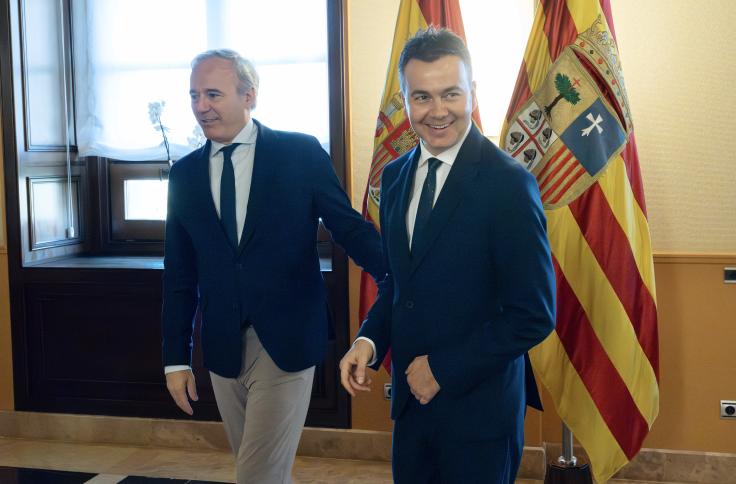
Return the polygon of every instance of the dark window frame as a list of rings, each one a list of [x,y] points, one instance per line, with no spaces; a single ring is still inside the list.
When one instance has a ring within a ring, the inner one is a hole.
[[[169,167],[167,162],[142,162],[134,163],[109,160],[106,164],[108,175],[109,201],[109,231],[111,243],[159,242],[164,240],[165,220],[125,220],[125,182],[129,180],[164,180],[168,178]]]

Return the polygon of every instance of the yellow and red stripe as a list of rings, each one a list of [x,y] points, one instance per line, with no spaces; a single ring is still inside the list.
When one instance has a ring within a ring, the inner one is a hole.
[[[557,277],[557,328],[549,338],[530,353],[540,378],[551,394],[558,412],[588,453],[596,481],[605,482],[637,453],[658,413],[659,403],[659,366],[656,298],[651,246],[641,177],[633,132],[623,150],[610,161],[603,174],[580,196],[567,206],[547,211],[548,231]],[[569,45],[601,15],[614,38],[609,0],[540,0],[507,116],[502,140],[510,123],[544,81],[551,66],[565,48]],[[543,199],[552,204],[583,174],[577,161],[564,146],[553,153],[547,165],[536,175]]]
[[[612,209],[598,184],[595,184],[570,205],[570,209],[588,244],[624,307],[637,335],[638,340],[652,366],[657,379],[659,374],[658,362],[657,311],[654,299],[644,282],[636,264],[629,240],[618,222]]]
[[[555,266],[558,275],[557,280],[558,301],[562,302],[558,310],[558,319],[568,323],[557,328],[557,334],[575,369],[583,382],[600,414],[627,458],[631,459],[638,451],[649,429],[647,421],[641,414],[624,381],[613,364],[594,330],[583,308],[579,303],[567,280],[561,274],[559,266],[555,260]]]
[[[544,32],[547,38],[547,45],[550,61],[553,62],[558,58],[564,48],[573,42],[578,35],[578,31],[569,11],[567,2],[558,0],[544,0],[541,6],[544,13]]]

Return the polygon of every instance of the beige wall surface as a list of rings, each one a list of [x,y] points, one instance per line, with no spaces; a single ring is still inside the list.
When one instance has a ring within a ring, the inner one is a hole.
[[[347,0],[347,39],[349,92],[351,145],[349,151],[352,180],[352,205],[360,210],[368,178],[373,149],[373,139],[388,66],[399,0]],[[390,430],[392,426],[389,416],[389,402],[383,398],[383,385],[391,380],[385,369],[374,375],[373,391],[353,400],[352,413],[352,426],[357,429]],[[351,338],[358,332],[359,271],[351,264],[350,282]]]
[[[660,256],[655,259],[655,270],[660,298],[658,307],[660,354],[660,414],[645,444],[647,447],[736,453],[736,421],[720,419],[720,400],[736,400],[736,360],[734,356],[734,344],[736,340],[736,285],[723,283],[724,266],[736,266],[736,255],[726,257],[708,256]]]
[[[733,26],[736,22],[736,4],[731,0],[652,0],[648,1],[614,0],[612,7],[622,62],[631,105],[643,176],[654,251],[736,253],[736,166],[734,162],[736,118],[733,114],[736,97],[734,82],[736,78],[736,49],[733,39]]]
[[[10,320],[8,277],[8,263],[7,252],[3,249],[0,253],[0,410],[14,410],[13,384],[12,351]]]
[[[360,210],[368,178],[373,149],[373,138],[388,65],[399,0],[347,0],[347,61],[349,88],[350,124],[350,140],[349,154],[352,177],[351,191],[353,206]],[[357,429],[390,430],[392,426],[389,416],[389,405],[382,395],[382,387],[391,380],[384,369],[374,376],[373,391],[352,400],[352,426]],[[350,315],[351,337],[355,336],[358,328],[359,270],[351,263],[350,280]]]
[[[349,152],[351,161],[352,181],[352,198],[354,207],[361,207],[370,169],[376,123],[387,72],[399,0],[348,0],[347,45],[348,56],[347,61],[348,66],[351,144]]]
[[[8,262],[6,236],[4,182],[4,169],[2,132],[0,129],[0,215],[3,219],[0,219],[0,410],[14,410],[13,389],[12,354],[9,299],[8,268]]]

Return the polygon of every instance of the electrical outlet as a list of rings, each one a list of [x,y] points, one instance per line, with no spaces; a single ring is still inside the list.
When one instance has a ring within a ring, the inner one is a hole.
[[[736,401],[728,400],[720,400],[720,417],[723,419],[736,419]]]
[[[724,283],[736,284],[736,267],[725,267],[724,270]]]
[[[392,387],[391,383],[385,383],[384,386],[384,398],[387,400],[391,400],[392,391]]]

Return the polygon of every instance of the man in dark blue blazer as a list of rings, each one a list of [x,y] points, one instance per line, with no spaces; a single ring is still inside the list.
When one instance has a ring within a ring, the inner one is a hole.
[[[526,403],[538,403],[538,394],[525,353],[553,331],[555,306],[553,268],[546,233],[546,223],[534,177],[485,138],[472,123],[471,115],[476,103],[469,53],[461,39],[449,31],[429,28],[408,41],[400,57],[399,74],[407,114],[421,142],[418,147],[387,165],[382,174],[380,217],[388,277],[380,283],[378,297],[361,328],[358,339],[340,363],[342,383],[353,396],[371,384],[364,367],[377,367],[391,347],[392,367],[393,468],[395,483],[513,483],[521,457]]]
[[[236,459],[237,483],[291,483],[291,469],[309,404],[314,368],[324,357],[329,325],[325,290],[316,249],[318,223],[320,218],[336,240],[356,262],[378,279],[385,275],[379,234],[354,211],[333,170],[330,158],[313,136],[272,130],[249,117],[256,100],[259,79],[251,63],[231,50],[207,51],[193,60],[190,87],[192,109],[208,140],[204,146],[179,160],[170,171],[165,245],[164,298],[162,315],[163,355],[168,389],[180,409],[192,415],[190,400],[198,400],[191,365],[193,320],[198,304],[202,314],[202,350],[205,367],[210,370],[215,397]]]

